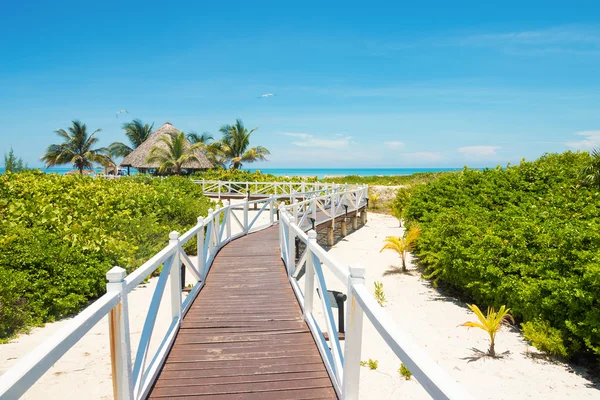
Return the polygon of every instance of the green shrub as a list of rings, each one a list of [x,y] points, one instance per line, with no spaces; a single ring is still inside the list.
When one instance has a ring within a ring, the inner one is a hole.
[[[369,360],[367,361],[361,361],[360,364],[361,366],[366,367],[367,367],[371,370],[376,370],[378,367],[378,360],[374,360],[369,358]]]
[[[564,339],[562,336],[561,331],[550,326],[548,322],[535,320],[523,323],[521,326],[524,337],[540,350],[556,356],[566,357],[568,354],[567,350],[564,345]]]
[[[404,377],[405,380],[410,380],[412,376],[412,374],[410,370],[408,369],[404,363],[401,363],[401,365],[399,369],[398,370],[399,374]]]
[[[130,272],[139,266],[167,244],[169,231],[177,230],[182,233],[196,224],[198,216],[204,215],[213,203],[202,195],[199,187],[188,179],[177,177],[162,179],[137,177],[109,180],[75,176],[62,176],[34,171],[0,175],[0,340],[4,340],[32,325],[37,325],[77,312],[91,300],[105,292],[105,273],[114,265],[122,266]]]
[[[458,290],[474,303],[495,306],[506,304],[516,318],[524,322],[536,320],[543,321],[561,334],[551,338],[562,337],[569,356],[579,348],[585,348],[600,356],[600,190],[580,185],[579,170],[591,160],[588,153],[566,152],[562,154],[548,154],[533,162],[523,162],[519,165],[480,171],[466,169],[460,173],[448,174],[416,188],[404,215],[410,223],[418,222],[422,230],[416,251],[420,264],[427,268],[425,276]]]
[[[319,181],[330,183],[345,184],[364,184],[384,186],[412,185],[427,182],[449,174],[453,174],[455,172],[427,172],[423,173],[417,173],[410,175],[377,176],[364,176],[354,175],[339,177],[324,178]]]

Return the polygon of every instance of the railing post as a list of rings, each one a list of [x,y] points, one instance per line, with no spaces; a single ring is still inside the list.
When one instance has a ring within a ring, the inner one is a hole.
[[[288,275],[292,275],[295,271],[296,266],[295,253],[296,255],[295,245],[296,235],[294,230],[295,224],[293,221],[289,221],[288,230],[288,270]]]
[[[224,216],[226,227],[226,234],[225,241],[229,241],[231,238],[231,211],[230,202],[226,200],[223,201],[225,211],[224,212]]]
[[[292,206],[293,221],[296,225],[298,222],[298,212],[299,214],[298,205],[298,200],[296,199],[294,199],[293,208]]]
[[[310,249],[311,245],[316,245],[317,237],[316,231],[312,230],[308,232],[307,255],[305,266],[305,279],[304,302],[304,317],[306,321],[312,313],[313,306],[314,288],[314,269],[312,253]]]
[[[249,225],[248,218],[248,200],[246,197],[243,201],[243,225],[244,233],[247,234],[248,232],[248,223]]]
[[[312,218],[314,218],[316,223],[317,212],[316,197],[317,196],[313,195],[310,203],[311,207],[311,210]]]
[[[352,289],[354,285],[359,284],[364,285],[365,281],[364,277],[365,273],[364,267],[358,265],[350,268],[350,275],[348,281],[348,303],[346,322],[346,333],[344,355],[344,363],[342,389],[342,398],[346,400],[351,400],[358,399],[359,395],[359,390],[360,368],[362,340],[363,322],[363,311],[356,300]]]
[[[220,212],[221,208],[220,205],[216,205],[216,208],[214,214],[213,213],[214,217],[215,237],[215,245],[218,246],[220,245],[220,238],[221,230],[220,232],[221,227],[220,220]]]
[[[204,218],[200,216],[197,220],[199,226],[202,226],[200,230],[198,231],[197,236],[197,266],[200,276],[203,282],[205,279],[205,266],[204,243]]]
[[[178,318],[181,324],[181,310],[182,286],[180,268],[181,268],[180,255],[181,250],[179,240],[180,234],[173,230],[169,235],[169,244],[177,244],[176,252],[173,257],[169,278],[170,282],[172,319]]]
[[[274,216],[276,211],[274,208],[274,203],[275,199],[274,195],[271,195],[270,198],[269,202],[270,202],[269,206],[270,216],[270,225],[273,225],[274,223]]]
[[[119,303],[109,312],[109,330],[112,372],[113,390],[114,399],[121,400],[129,400],[133,399],[133,387],[129,322],[129,318],[126,283],[125,281],[126,271],[122,268],[115,266],[105,274],[108,281],[106,288],[108,292],[118,292],[120,298]]]

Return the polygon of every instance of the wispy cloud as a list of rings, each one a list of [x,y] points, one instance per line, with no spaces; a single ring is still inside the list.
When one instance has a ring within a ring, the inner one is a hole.
[[[386,141],[388,142],[384,142],[384,145],[389,148],[394,149],[398,149],[404,147],[404,143],[400,141]]]
[[[596,130],[592,131],[583,131],[575,133],[575,135],[582,136],[583,138],[582,140],[565,142],[565,145],[577,149],[589,149],[597,147],[600,147],[600,130]]]
[[[502,147],[496,146],[467,146],[465,147],[458,148],[459,152],[470,158],[481,158],[492,157],[497,155],[496,151]]]
[[[522,55],[545,55],[565,53],[576,54],[600,54],[600,28],[596,26],[569,25],[537,30],[528,30],[508,32],[479,34],[456,38],[452,38],[444,41],[448,45],[487,47],[497,47],[507,52]]]
[[[300,147],[304,147],[327,148],[331,149],[342,148],[347,148],[352,142],[352,136],[346,136],[342,134],[334,134],[332,138],[328,138],[316,137],[310,134],[303,133],[283,132],[282,134],[286,136],[295,137],[301,139],[301,141],[294,141],[290,144]]]
[[[398,157],[413,161],[438,161],[444,158],[441,154],[433,152],[411,152],[409,153],[400,153]]]

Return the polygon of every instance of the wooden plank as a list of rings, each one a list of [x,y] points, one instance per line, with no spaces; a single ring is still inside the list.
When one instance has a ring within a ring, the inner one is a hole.
[[[276,365],[265,366],[258,368],[253,366],[249,367],[240,367],[233,369],[228,368],[224,370],[221,368],[203,369],[175,370],[166,370],[162,372],[161,380],[171,380],[186,379],[190,378],[197,379],[213,377],[243,376],[281,373],[304,372],[319,372],[323,370],[321,361],[315,363]]]
[[[326,388],[331,387],[330,378],[323,378],[283,381],[261,382],[244,383],[224,385],[204,386],[188,386],[154,387],[150,398],[159,398],[163,397],[203,395],[228,394],[240,394],[272,391],[276,390],[318,388]]]
[[[148,398],[287,399],[336,398],[335,392],[311,333],[303,319],[301,309],[289,283],[284,265],[280,257],[277,226],[235,240],[223,248],[215,258],[204,287],[191,306],[183,321],[176,340]]]
[[[336,399],[335,393],[332,388],[311,388],[307,389],[297,389],[270,391],[251,393],[244,393],[243,397],[238,394],[215,394],[207,396],[203,395],[193,396],[186,396],[186,398],[193,399],[197,399],[201,400],[210,398],[212,400],[239,400],[243,398],[245,400],[301,400],[324,399]],[[162,399],[168,399],[181,398],[180,396],[168,397],[170,396],[163,396]]]

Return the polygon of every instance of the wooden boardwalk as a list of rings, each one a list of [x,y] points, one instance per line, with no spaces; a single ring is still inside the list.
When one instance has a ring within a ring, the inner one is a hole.
[[[227,245],[218,253],[207,277],[206,284],[195,300],[184,319],[174,344],[149,396],[150,399],[171,398],[222,399],[333,399],[337,397],[321,357],[287,277],[285,267],[280,255],[278,227],[274,226],[233,241]]]

